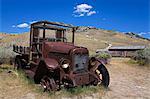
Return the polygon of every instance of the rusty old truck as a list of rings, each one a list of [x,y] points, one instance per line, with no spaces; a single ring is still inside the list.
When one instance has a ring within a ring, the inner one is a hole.
[[[15,58],[14,64],[14,68],[23,70],[27,76],[29,78],[33,79],[36,84],[41,84],[42,87],[44,91],[55,91],[60,89],[63,87],[67,88],[71,88],[80,86],[97,85],[102,85],[106,87],[108,87],[109,83],[109,74],[106,68],[102,62],[96,58],[94,57],[89,57],[89,52],[87,48],[79,46],[75,46],[74,42],[75,36],[75,32],[77,28],[77,27],[73,26],[73,25],[56,22],[42,21],[37,21],[39,22],[32,23],[30,27],[30,38],[29,47],[28,47],[13,45],[13,51],[17,53],[18,53]]]

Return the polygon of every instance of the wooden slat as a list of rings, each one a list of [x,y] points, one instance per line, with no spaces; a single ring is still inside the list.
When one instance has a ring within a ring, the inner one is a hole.
[[[40,21],[36,22],[30,25],[36,25],[45,23],[48,24],[60,26],[73,28],[74,26],[70,24],[67,24],[59,22],[55,22],[43,21]]]
[[[13,45],[13,51],[19,54],[29,54],[29,47],[26,47]]]
[[[35,28],[46,29],[57,30],[65,30],[65,29],[53,26],[48,26],[36,25],[38,26],[33,26],[33,28]]]

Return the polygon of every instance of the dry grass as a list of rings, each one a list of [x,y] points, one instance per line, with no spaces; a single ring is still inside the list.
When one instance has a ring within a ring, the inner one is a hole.
[[[46,92],[44,93],[40,86],[35,84],[34,83],[33,81],[27,78],[26,77],[22,71],[15,71],[11,65],[7,65],[5,64],[0,66],[0,94],[0,99],[4,99],[2,98],[9,99],[18,99],[22,98],[29,99],[46,99],[50,98],[55,99],[62,99],[62,97],[76,97],[76,95],[81,96],[79,97],[87,96],[87,94],[99,93],[103,94],[105,89],[101,86],[98,87],[94,86],[86,87],[81,87],[70,89],[69,90],[63,89],[57,92]]]
[[[150,82],[150,71],[149,73],[150,68],[148,67],[142,67],[136,64],[137,63],[133,64],[127,62],[131,59],[127,58],[112,58],[111,62],[107,67],[110,74],[110,84],[109,89],[105,89],[101,87],[92,87],[94,86],[88,87],[82,87],[84,88],[79,87],[75,89],[73,89],[67,90],[63,89],[60,91],[53,93],[43,93],[39,86],[35,84],[30,80],[29,80],[24,76],[22,72],[21,73],[13,70],[11,66],[9,65],[5,65],[1,66],[0,71],[0,95],[0,99],[46,99],[73,99],[86,99],[84,98],[93,99],[102,99],[100,98],[107,99],[113,99],[111,98],[120,99],[127,99],[125,98],[134,99],[149,99],[150,97],[150,88],[149,90]],[[9,74],[8,71],[12,71]]]

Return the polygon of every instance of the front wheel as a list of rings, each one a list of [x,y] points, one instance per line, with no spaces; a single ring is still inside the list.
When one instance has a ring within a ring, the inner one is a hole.
[[[109,73],[106,67],[102,64],[100,65],[99,65],[95,72],[100,79],[101,80],[101,84],[105,87],[108,87],[110,80]]]
[[[44,90],[44,92],[47,91],[56,91],[58,89],[57,86],[57,85],[54,79],[47,76],[44,76],[41,80],[40,85],[41,83],[41,85]]]

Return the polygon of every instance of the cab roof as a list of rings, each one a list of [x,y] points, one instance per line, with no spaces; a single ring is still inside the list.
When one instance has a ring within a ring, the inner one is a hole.
[[[34,27],[37,26],[42,26],[40,27],[45,26],[50,26],[48,25],[55,27],[53,26],[57,27],[68,28],[74,28],[76,27],[71,24],[66,24],[61,22],[57,22],[43,21],[39,21],[34,23],[33,23],[30,25]]]

